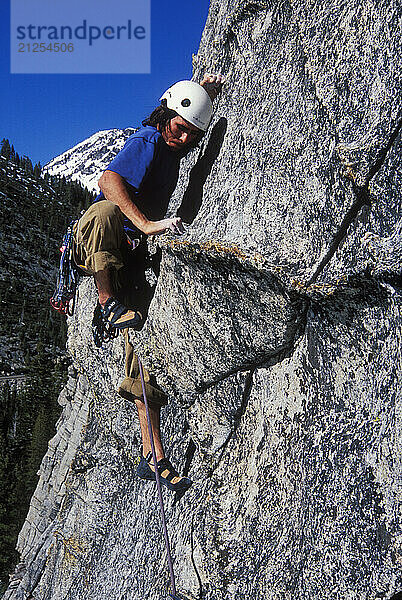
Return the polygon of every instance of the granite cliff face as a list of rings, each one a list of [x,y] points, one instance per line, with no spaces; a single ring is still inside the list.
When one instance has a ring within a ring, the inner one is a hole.
[[[151,252],[161,252],[160,272],[145,327],[131,338],[139,354],[171,398],[162,418],[167,452],[196,483],[181,500],[165,495],[179,590],[192,598],[221,600],[255,598],[259,600],[360,600],[389,599],[402,589],[401,474],[401,199],[400,172],[401,82],[399,73],[402,7],[396,2],[343,3],[332,0],[321,2],[232,2],[213,0],[194,70],[196,80],[207,70],[224,72],[228,81],[216,107],[214,121],[200,148],[183,161],[180,182],[170,208],[190,224],[183,239],[165,236],[150,243]],[[139,448],[139,431],[133,407],[114,392],[123,372],[123,344],[119,338],[99,352],[92,343],[90,325],[96,295],[91,280],[82,282],[76,313],[69,323],[69,349],[75,365],[61,399],[64,409],[57,433],[42,464],[40,481],[19,540],[21,563],[5,599],[151,599],[166,597],[168,578],[154,487],[135,480],[135,470]]]

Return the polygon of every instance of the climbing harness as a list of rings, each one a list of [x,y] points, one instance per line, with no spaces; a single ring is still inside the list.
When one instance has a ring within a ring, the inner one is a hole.
[[[92,332],[95,345],[99,348],[105,343],[106,343],[117,337],[119,333],[119,330],[113,327],[104,319],[101,306],[98,301],[94,313],[92,323]]]
[[[157,468],[155,466],[155,475],[159,499],[162,523],[167,553],[167,557],[170,575],[172,591],[170,597],[174,600],[183,600],[177,595],[174,572],[167,527],[160,481],[160,475]],[[153,460],[153,464],[157,466],[157,460],[155,447],[153,437],[152,425],[149,412],[149,407],[145,390],[145,384],[142,364],[139,358],[138,359],[139,369],[140,373],[142,388],[144,402],[146,410],[147,421]]]
[[[60,313],[70,316],[74,313],[76,292],[79,276],[79,271],[73,260],[73,232],[74,226],[77,220],[70,223],[63,239],[62,245],[60,249],[61,254],[59,270],[57,280],[56,289],[50,300],[51,306]]]

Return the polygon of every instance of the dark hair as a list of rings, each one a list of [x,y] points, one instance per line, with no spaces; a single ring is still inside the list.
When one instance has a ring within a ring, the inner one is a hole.
[[[166,107],[161,104],[161,105],[154,109],[152,113],[144,120],[142,122],[142,126],[152,126],[156,128],[159,126],[160,130],[163,130],[171,119],[177,116],[177,112],[174,111]]]
[[[147,118],[142,121],[142,126],[152,126],[159,129],[159,131],[163,131],[168,125],[171,119],[179,115],[177,112],[168,108],[162,104],[153,110],[153,111]],[[185,148],[181,154],[184,156],[191,150],[195,148],[204,136],[205,132],[200,130],[200,134],[196,136],[191,144],[185,147]]]

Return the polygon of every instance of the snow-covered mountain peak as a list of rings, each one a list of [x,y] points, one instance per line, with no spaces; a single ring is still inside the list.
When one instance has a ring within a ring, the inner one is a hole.
[[[112,129],[99,131],[53,159],[44,166],[43,170],[48,172],[49,174],[64,177],[69,180],[78,181],[89,190],[97,193],[99,191],[97,182],[102,172],[121,149],[129,136],[133,134],[136,130],[135,128],[126,128],[124,129]]]

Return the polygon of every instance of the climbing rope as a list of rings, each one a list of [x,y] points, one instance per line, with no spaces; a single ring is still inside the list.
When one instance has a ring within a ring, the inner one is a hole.
[[[71,222],[63,239],[62,245],[60,249],[61,254],[59,270],[57,280],[56,289],[50,300],[51,306],[60,313],[70,316],[74,313],[76,292],[79,278],[79,272],[73,260],[73,229],[77,220]]]
[[[150,440],[157,487],[160,507],[163,530],[167,553],[167,557],[170,575],[172,591],[170,595],[173,600],[181,600],[177,595],[173,565],[167,528],[162,494],[160,480],[160,475],[157,466],[157,460],[155,447],[153,437],[152,425],[149,412],[149,407],[145,390],[145,384],[142,363],[138,357],[139,368],[141,380],[143,396],[145,406]]]

